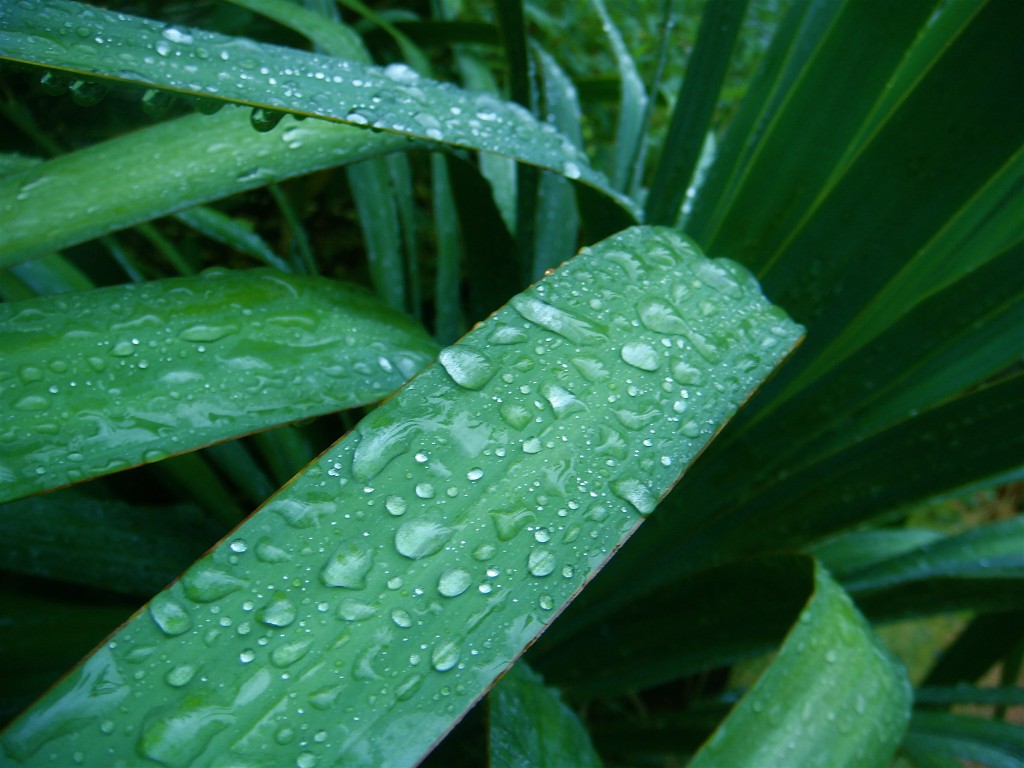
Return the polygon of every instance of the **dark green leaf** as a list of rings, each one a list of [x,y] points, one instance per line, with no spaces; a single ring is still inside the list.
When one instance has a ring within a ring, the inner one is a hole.
[[[573,711],[562,700],[557,690],[544,686],[543,678],[520,661],[507,672],[489,694],[490,713],[489,746],[491,768],[534,768],[538,766],[549,768],[600,768],[601,762],[590,741],[588,733]]]

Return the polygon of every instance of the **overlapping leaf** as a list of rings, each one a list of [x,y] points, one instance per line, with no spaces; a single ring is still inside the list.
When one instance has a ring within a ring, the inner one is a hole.
[[[764,301],[749,274],[729,263],[705,260],[685,241],[667,230],[632,229],[585,252],[491,317],[364,421],[171,586],[8,731],[1,742],[10,757],[26,762],[140,756],[174,766],[211,764],[219,755],[284,762],[326,760],[398,765],[415,763],[543,629],[643,519],[747,394],[796,341],[800,329]]]
[[[1,499],[5,500],[91,478],[283,423],[380,400],[432,360],[437,347],[420,327],[359,288],[319,278],[302,277],[263,269],[245,272],[209,271],[198,277],[174,278],[0,305],[0,406],[5,414],[0,450]]]
[[[450,145],[495,152],[557,172],[607,191],[607,184],[576,147],[518,105],[423,78],[406,64],[394,64],[383,69],[355,62],[110,12],[66,0],[47,2],[25,1],[0,10],[0,55],[15,60],[304,115],[309,115],[421,138]],[[69,37],[67,24],[76,31]]]

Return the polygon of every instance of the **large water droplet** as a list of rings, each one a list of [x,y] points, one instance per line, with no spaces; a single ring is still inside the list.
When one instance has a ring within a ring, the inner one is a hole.
[[[434,518],[422,517],[406,521],[397,531],[395,537],[395,546],[398,552],[409,559],[420,559],[434,554],[440,551],[444,546],[451,534],[453,529],[445,524],[443,520]]]
[[[568,413],[584,409],[584,407],[577,398],[575,394],[561,386],[549,383],[545,383],[541,388],[541,393],[550,404],[556,415],[560,417]]]
[[[385,506],[389,513],[394,516],[400,516],[405,513],[407,506],[405,499],[397,495],[391,495],[385,501]]]
[[[638,310],[642,323],[648,328],[656,332],[667,334],[684,334],[688,329],[686,324],[671,305],[659,299],[646,299],[640,303]]]
[[[648,515],[656,508],[658,500],[655,494],[642,481],[632,478],[622,478],[611,482],[610,486],[612,491],[621,498],[627,501],[642,515]]]
[[[529,424],[532,418],[530,412],[524,407],[520,405],[512,403],[505,403],[500,407],[499,411],[502,418],[510,427],[517,430],[521,430]]]
[[[264,608],[257,612],[256,618],[263,623],[271,626],[282,627],[290,625],[296,619],[296,608],[284,593],[277,593],[274,597]]]
[[[181,664],[169,670],[165,677],[167,684],[173,687],[181,687],[189,683],[192,679],[197,671],[197,666],[190,664]]]
[[[205,603],[216,601],[245,586],[245,581],[238,578],[215,567],[208,556],[188,569],[182,578],[183,591],[188,598],[196,602]]]
[[[347,621],[362,621],[370,618],[376,614],[378,610],[377,606],[355,599],[346,599],[339,604],[338,614],[341,618]]]
[[[271,653],[271,661],[276,667],[283,668],[289,666],[304,657],[310,649],[313,641],[309,639],[284,643],[274,649]]]
[[[461,346],[453,346],[442,350],[439,355],[439,361],[455,382],[465,388],[473,390],[482,389],[493,376],[496,369],[489,359],[480,352]]]
[[[440,577],[437,588],[439,593],[446,597],[455,597],[466,591],[472,582],[472,577],[467,571],[461,568],[456,568],[445,571]]]
[[[674,360],[671,365],[672,376],[674,380],[680,384],[693,386],[700,385],[704,379],[701,370],[695,367],[684,360]]]
[[[324,566],[320,574],[320,578],[323,584],[330,587],[340,587],[350,589],[363,589],[366,585],[366,577],[373,565],[373,551],[361,549],[354,545],[349,544],[341,547]]]
[[[569,340],[579,344],[592,344],[607,340],[607,335],[603,328],[589,321],[575,316],[565,311],[531,296],[520,294],[511,298],[510,305],[526,319]]]
[[[238,327],[234,325],[219,325],[197,324],[182,331],[178,336],[184,340],[194,342],[211,342],[219,340],[227,336],[238,332]]]
[[[422,675],[414,674],[406,679],[395,688],[395,696],[398,701],[407,701],[414,695],[421,685],[424,679]]]
[[[391,617],[394,624],[402,628],[411,628],[414,622],[410,614],[405,609],[394,609],[391,613]]]
[[[192,618],[184,607],[166,593],[159,593],[149,604],[150,615],[160,630],[168,636],[176,636],[184,633],[192,628]]]
[[[528,569],[533,576],[542,577],[549,575],[553,572],[556,566],[556,559],[554,555],[550,550],[539,548],[531,551],[528,557]]]
[[[257,543],[256,550],[256,556],[260,561],[268,563],[277,563],[284,562],[291,559],[291,555],[286,551],[272,542],[269,538],[264,538]]]
[[[621,350],[621,356],[624,361],[630,365],[639,369],[649,371],[654,371],[658,369],[659,365],[659,356],[655,349],[647,343],[638,341],[633,341],[625,343]]]
[[[432,652],[431,659],[434,669],[440,672],[444,672],[450,670],[455,667],[459,659],[460,653],[458,646],[454,641],[444,641],[436,646]]]

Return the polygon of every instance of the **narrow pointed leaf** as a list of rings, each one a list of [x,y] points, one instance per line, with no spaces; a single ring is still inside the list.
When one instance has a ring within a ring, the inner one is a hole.
[[[611,48],[612,56],[618,69],[620,88],[620,100],[610,180],[615,188],[628,192],[634,164],[640,153],[644,137],[644,118],[648,102],[648,97],[634,60],[621,34],[608,12],[603,0],[590,0],[600,18],[603,30]]]
[[[600,768],[601,763],[585,728],[576,715],[562,700],[556,689],[545,686],[542,677],[520,661],[511,668],[489,694],[490,716],[489,738],[490,768],[533,768],[540,765],[549,768]]]
[[[586,251],[489,318],[317,460],[121,630],[1,737],[7,753],[28,764],[68,761],[79,751],[86,762],[149,759],[172,765],[211,765],[221,758],[401,766],[416,763],[547,625],[637,526],[752,389],[796,342],[800,329],[764,300],[750,276],[730,263],[706,260],[672,231],[636,227]],[[298,741],[274,738],[283,729],[305,726],[321,738]],[[708,388],[681,391],[697,370]],[[99,727],[110,718],[119,723],[110,733]]]
[[[656,224],[674,225],[679,217],[686,191],[698,162],[726,74],[730,58],[749,0],[709,0],[702,14],[700,30],[672,115],[668,132],[645,205],[644,220]]]
[[[3,500],[73,483],[272,426],[378,400],[393,391],[434,356],[436,347],[422,329],[356,287],[261,269],[247,272],[210,271],[199,277],[170,279],[0,305],[0,402],[6,417],[0,455]]]
[[[143,507],[115,500],[96,499],[71,489],[0,505],[0,536],[6,544],[0,553],[0,568],[147,598],[164,587],[197,558],[223,533],[223,528],[213,525],[194,507],[186,505]]]
[[[190,115],[130,133],[44,162],[20,173],[0,179],[0,265],[8,265],[72,245],[150,219],[298,175],[407,149],[409,143],[402,137],[318,121],[295,123],[290,118],[276,131],[264,134],[251,129],[247,109],[227,108],[214,115]],[[81,189],[91,189],[97,178],[104,179],[103,194],[92,197],[88,208],[83,212]]]
[[[477,95],[422,77],[404,63],[381,68],[354,61],[292,49],[107,11],[68,0],[27,1],[0,10],[0,56],[16,60],[275,110],[320,117],[456,146],[498,153],[557,172],[612,193],[602,175],[591,169],[583,153],[550,128],[546,129],[524,108],[483,94]],[[77,30],[74,41],[62,34],[68,22]],[[620,202],[629,210],[631,204],[623,197]]]
[[[688,766],[695,768],[715,766],[812,766],[878,768],[887,766],[903,735],[910,711],[912,693],[903,667],[887,655],[848,597],[819,565],[815,574],[815,591],[771,666],[720,726]]]
[[[988,720],[969,716],[928,712],[915,712],[903,744],[903,750],[914,760],[933,757],[965,760],[992,768],[1017,768],[1024,763],[1024,728],[1016,724]]]
[[[941,654],[922,684],[929,686],[939,686],[977,681],[1002,658],[1008,656],[1024,642],[1024,611],[1016,610],[1007,612],[987,614],[976,617]]]
[[[197,206],[177,213],[175,218],[216,241],[262,261],[265,265],[281,271],[291,271],[291,267],[256,233],[252,227],[213,208],[205,206]]]

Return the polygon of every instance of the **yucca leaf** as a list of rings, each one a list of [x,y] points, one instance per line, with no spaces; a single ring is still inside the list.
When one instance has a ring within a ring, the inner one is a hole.
[[[212,524],[195,507],[187,505],[138,506],[119,501],[92,497],[77,490],[69,490],[0,505],[0,535],[6,544],[0,554],[0,567],[8,570],[147,598],[164,587],[197,558],[223,533],[223,528]]]
[[[552,682],[579,697],[605,696],[647,689],[691,674],[708,671],[773,649],[784,637],[813,589],[813,561],[804,555],[778,555],[744,560],[700,572],[634,599],[608,620],[579,628],[571,611],[530,649],[528,660]]]
[[[690,768],[732,765],[777,765],[879,768],[887,766],[904,733],[913,696],[903,667],[886,654],[877,639],[844,592],[820,567],[814,568],[814,592],[772,664],[691,761]]]
[[[923,528],[886,528],[873,530],[854,531],[809,547],[806,551],[819,560],[833,576],[841,581],[847,576],[874,565],[944,538],[940,532]]]
[[[45,582],[37,582],[32,586],[12,579],[9,574],[0,585],[0,609],[3,619],[0,629],[0,655],[8,666],[0,692],[0,716],[9,721],[59,678],[73,664],[131,615],[141,602],[140,598],[112,597],[64,588],[58,595],[45,596]],[[1,751],[0,764],[10,764]]]
[[[945,648],[923,682],[925,686],[945,686],[978,680],[1001,659],[1008,656],[1024,642],[1024,611],[1014,610],[1000,613],[984,614],[974,618],[952,643]]]
[[[289,264],[276,253],[250,225],[208,206],[198,206],[176,213],[175,218],[212,239],[245,254],[252,256],[272,268],[287,272],[292,270]],[[39,260],[35,259],[27,263],[32,264]]]
[[[483,94],[477,95],[422,77],[406,64],[395,64],[383,69],[354,61],[300,51],[107,11],[67,0],[28,1],[0,9],[0,55],[4,58],[245,104],[264,109],[314,116],[455,146],[494,152],[554,171],[606,191],[629,209],[629,201],[612,193],[603,177],[589,166],[585,156],[556,132],[540,124],[522,107]],[[74,45],[61,32],[67,22],[79,30]]]
[[[585,728],[576,715],[562,700],[557,690],[544,685],[543,679],[523,662],[518,662],[501,679],[488,696],[490,715],[489,738],[490,768],[533,768],[540,765],[549,768],[601,768],[601,763]]]
[[[279,424],[379,400],[424,366],[437,350],[425,331],[357,287],[261,269],[246,272],[212,271],[195,278],[175,278],[0,305],[0,358],[3,362],[0,401],[6,417],[0,456],[4,500],[76,482]]]
[[[672,681],[693,673],[712,669],[764,652],[785,633],[787,618],[806,595],[809,559],[798,555],[771,555],[742,560],[686,576],[631,599],[626,606],[591,624],[578,623],[586,613],[571,612],[531,650],[531,662],[554,683],[584,695],[619,693]],[[1019,517],[982,527],[952,538],[924,531],[870,531],[845,537],[830,547],[814,548],[842,566],[843,587],[856,601],[859,609],[874,622],[964,610],[1003,611],[1017,607],[1024,584],[1024,545]],[[993,649],[1004,646],[988,637]]]
[[[875,97],[880,92],[936,4],[935,0],[910,0],[898,3],[862,2],[853,1],[824,3],[813,12],[825,15],[832,9],[836,16],[824,34],[814,29],[815,50],[788,89],[759,136],[756,152],[743,166],[736,197],[726,206],[712,202],[720,219],[711,230],[694,221],[694,229],[709,246],[759,267],[785,242],[827,186],[839,160],[870,111]],[[870,57],[859,56],[847,42],[853,38],[863,42],[864,48],[876,52]],[[795,15],[807,8],[797,3],[790,12]]]
[[[1024,761],[1024,729],[1019,725],[960,715],[919,711],[914,714],[902,746],[903,751],[917,764],[930,765],[925,761],[933,757],[966,760],[992,768],[1018,768]]]
[[[674,225],[679,217],[686,192],[699,159],[727,70],[730,58],[749,0],[710,0],[703,11],[699,35],[675,104],[668,131],[645,205],[644,220],[656,224]]]
[[[1011,610],[1020,606],[1024,585],[1024,517],[1017,517],[976,527],[962,534],[927,543],[917,548],[849,574],[843,582],[868,615],[889,618],[963,609],[976,611]]]
[[[88,762],[144,757],[174,766],[213,764],[226,754],[233,759],[403,765],[415,763],[519,655],[650,512],[719,427],[796,341],[800,329],[765,301],[748,275],[730,263],[706,260],[672,231],[637,227],[587,250],[484,322],[320,458],[165,591],[11,728],[0,740],[9,756],[29,764],[68,761],[78,752]],[[686,382],[698,374],[707,385],[697,390]]]
[[[600,18],[603,31],[611,48],[612,58],[618,69],[620,88],[620,97],[614,151],[612,157],[611,182],[614,187],[628,193],[634,166],[644,141],[644,118],[648,103],[648,97],[633,58],[621,34],[608,12],[603,0],[590,0]]]
[[[322,121],[295,123],[290,119],[274,133],[261,133],[251,129],[247,109],[227,108],[214,115],[192,115],[172,120],[63,155],[0,180],[0,265],[8,265],[69,246],[141,222],[293,176],[407,149],[409,141],[395,134],[375,133]],[[81,189],[92,189],[100,177],[104,180],[103,194],[90,197],[90,205],[83,211]]]
[[[945,687],[920,687],[915,690],[915,705],[948,705],[964,703],[985,704],[1024,705],[1024,688],[1014,687],[978,687],[967,685],[958,685]]]

